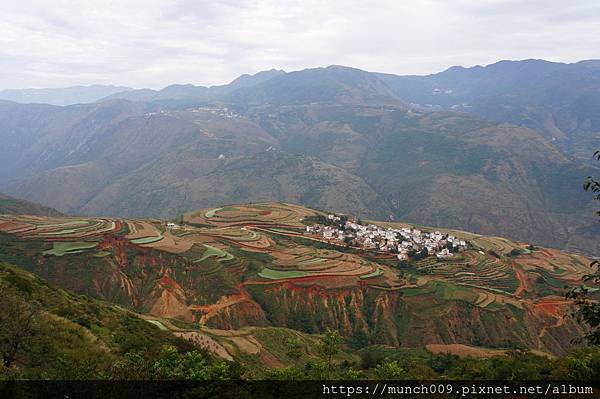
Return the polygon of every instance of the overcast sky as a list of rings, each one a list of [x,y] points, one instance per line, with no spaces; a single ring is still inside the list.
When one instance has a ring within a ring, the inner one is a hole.
[[[240,74],[275,68],[287,71],[334,64],[351,66],[367,70],[400,74],[424,74],[437,72],[453,65],[484,65],[503,59],[541,58],[556,61],[569,62],[600,57],[600,1],[560,0],[427,0],[353,1],[349,0],[259,1],[231,0],[216,2],[184,0],[134,0],[120,1],[98,0],[0,0],[0,88],[55,87],[82,84],[116,84],[137,87],[160,88],[173,83],[189,83],[206,85],[227,83]]]

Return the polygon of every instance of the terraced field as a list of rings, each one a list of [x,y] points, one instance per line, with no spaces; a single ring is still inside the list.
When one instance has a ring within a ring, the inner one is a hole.
[[[93,238],[105,233],[113,233],[121,230],[122,222],[108,219],[86,219],[64,218],[56,218],[29,216],[0,216],[0,231],[17,235],[25,239],[56,240],[71,240]]]
[[[395,323],[402,323],[397,331],[419,331],[425,343],[453,344],[473,344],[459,341],[441,325],[430,326],[428,321],[445,314],[447,307],[505,314],[502,318],[515,318],[515,308],[540,324],[531,335],[544,337],[535,349],[558,351],[552,329],[564,327],[557,320],[571,304],[555,299],[562,296],[563,286],[579,284],[590,260],[581,256],[543,248],[529,248],[526,244],[504,239],[448,230],[450,234],[470,240],[469,248],[451,258],[439,259],[433,256],[400,265],[392,255],[331,244],[305,231],[305,225],[324,213],[295,205],[262,203],[224,206],[185,214],[179,226],[167,226],[167,222],[158,220],[19,216],[0,216],[0,260],[23,260],[22,265],[35,265],[59,283],[68,281],[69,287],[104,298],[111,298],[154,315],[210,324],[219,328],[238,328],[248,325],[262,326],[306,323],[318,312],[320,323],[325,323],[324,314],[346,320],[348,334],[366,324],[348,322],[376,316],[370,323],[378,323],[386,331]],[[397,344],[396,332],[384,336],[382,343]],[[311,324],[307,331],[318,331],[323,325]],[[522,331],[512,339],[524,340]],[[489,323],[493,316],[480,316]],[[438,335],[429,337],[429,332],[438,330]],[[384,223],[391,227],[405,224]]]
[[[515,278],[515,274],[510,265],[494,257],[485,256],[478,253],[465,253],[460,260],[440,261],[433,256],[417,262],[418,269],[422,271],[427,271],[429,275],[459,284],[492,289],[510,294],[516,290],[518,283]]]
[[[96,242],[54,242],[51,250],[44,251],[43,254],[46,255],[63,256],[63,255],[79,253],[83,252],[83,251],[95,248],[97,244]]]
[[[262,279],[272,281],[300,278],[328,279],[337,276],[355,277],[355,284],[373,282],[381,285],[381,277],[391,286],[402,287],[389,263],[381,264],[371,255],[357,251],[350,253],[342,248],[330,247],[303,232],[303,218],[318,216],[320,212],[290,204],[278,203],[231,205],[188,213],[183,216],[184,224],[176,229],[166,229],[166,222],[143,220],[125,220],[39,217],[33,216],[0,216],[0,230],[26,240],[40,240],[53,243],[51,248],[43,251],[44,255],[62,256],[93,250],[103,235],[120,234],[132,244],[179,255],[193,264],[211,264],[205,272],[212,273],[233,262],[238,273],[243,274],[243,270],[249,263],[250,253],[265,254],[271,259],[246,280],[251,283]],[[545,280],[551,288],[558,288],[565,282],[578,282],[585,271],[586,258],[553,250],[542,249],[531,252],[522,244],[501,238],[480,236],[469,233],[447,231],[458,236],[469,236],[473,244],[473,249],[452,258],[441,260],[431,256],[414,263],[414,272],[406,277],[423,281],[436,280],[487,291],[479,296],[478,306],[488,304],[493,294],[513,295],[535,290],[535,283],[527,284],[528,279]],[[516,249],[522,252],[516,259],[506,256]],[[244,255],[235,257],[229,247]],[[403,224],[385,223],[386,226],[406,226]]]

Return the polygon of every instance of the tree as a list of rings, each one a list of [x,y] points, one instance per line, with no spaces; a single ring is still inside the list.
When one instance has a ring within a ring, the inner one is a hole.
[[[577,316],[591,328],[586,336],[587,341],[593,345],[600,345],[600,303],[590,297],[590,290],[586,285],[582,285],[569,291],[566,295],[567,298],[573,299],[577,308]],[[600,180],[589,175],[583,186],[584,190],[594,193],[594,200],[600,200]],[[594,260],[590,265],[591,269],[597,268],[591,274],[584,276],[584,282],[593,285],[600,285],[600,269],[598,260]],[[600,151],[594,152],[594,158],[600,161]],[[600,216],[600,211],[596,211],[596,215]]]
[[[295,365],[298,361],[302,356],[303,352],[303,346],[302,342],[298,337],[294,337],[287,340],[288,349],[286,353],[287,356],[294,361]]]
[[[269,369],[266,370],[266,376],[268,380],[292,381],[296,380],[300,380],[304,378],[302,370],[294,366],[288,366],[288,367]]]
[[[342,339],[338,331],[330,329],[331,328],[327,327],[319,342],[317,346],[319,352],[323,358],[326,362],[327,366],[327,371],[331,374],[332,368],[333,355],[334,356],[339,353],[341,346]]]
[[[0,353],[2,357],[3,366],[8,369],[12,366],[18,354],[26,342],[35,335],[36,329],[36,320],[39,314],[40,310],[39,304],[34,301],[29,301],[22,298],[19,291],[4,283],[0,282]]]
[[[139,381],[143,380],[147,380],[151,378],[151,366],[149,362],[145,357],[143,351],[132,351],[127,353],[113,364],[110,371],[110,375],[111,379],[120,380],[135,380]]]
[[[400,379],[406,377],[406,373],[404,369],[400,366],[397,360],[393,360],[386,358],[380,363],[376,366],[374,371],[377,378],[382,379],[389,380],[393,380]]]
[[[166,380],[217,380],[230,379],[232,375],[230,367],[225,361],[217,360],[212,361],[204,353],[195,350],[184,353],[179,353],[175,347],[170,345],[164,345],[158,358],[154,363],[152,367],[153,374],[157,379]]]

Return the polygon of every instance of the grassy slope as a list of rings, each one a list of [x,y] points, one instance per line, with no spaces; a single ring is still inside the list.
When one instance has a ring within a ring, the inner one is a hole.
[[[90,378],[101,377],[101,373],[124,353],[133,350],[143,350],[150,353],[157,352],[163,344],[172,344],[182,349],[191,348],[190,344],[176,337],[168,331],[162,331],[157,327],[141,319],[135,314],[120,307],[51,286],[41,279],[19,268],[6,263],[0,263],[0,281],[11,287],[10,294],[15,295],[26,301],[39,303],[42,311],[38,321],[37,333],[18,358],[18,365],[22,372],[21,377],[34,378]]]
[[[45,216],[61,216],[62,214],[56,210],[51,208],[42,206],[42,205],[19,199],[0,193],[0,214],[25,214]]]

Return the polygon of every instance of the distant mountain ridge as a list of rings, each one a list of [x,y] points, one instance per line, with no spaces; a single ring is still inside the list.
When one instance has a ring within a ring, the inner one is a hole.
[[[101,85],[92,85],[90,86],[77,86],[62,88],[41,88],[19,89],[9,89],[0,91],[0,100],[4,100],[22,103],[36,103],[63,106],[85,103],[90,103],[119,92],[128,91],[132,89],[123,86]]]
[[[188,85],[171,85],[159,91],[142,90],[115,94],[109,97],[140,101],[154,101],[167,102],[177,100],[209,102],[220,101],[244,107],[268,104],[281,105],[314,102],[330,102],[362,104],[406,104],[411,108],[427,112],[436,111],[451,111],[466,112],[494,122],[517,124],[537,130],[567,153],[583,161],[590,162],[589,147],[600,138],[600,118],[596,111],[600,106],[600,60],[587,60],[569,64],[535,59],[517,61],[504,60],[485,66],[464,67],[454,66],[442,72],[429,75],[402,75],[368,72],[353,68],[333,65],[326,68],[312,68],[288,73],[274,70],[261,72],[252,76],[247,75],[237,78],[251,83],[240,85],[237,79],[228,85],[207,87]]]
[[[205,100],[216,99],[232,91],[257,85],[277,76],[285,74],[282,70],[271,69],[271,70],[259,72],[254,75],[244,74],[225,85],[217,85],[208,87],[189,84],[176,84],[170,85],[160,90],[144,89],[134,90],[115,93],[102,99],[107,100],[122,99],[132,101],[150,101],[173,100],[188,100],[192,99],[201,100]]]

